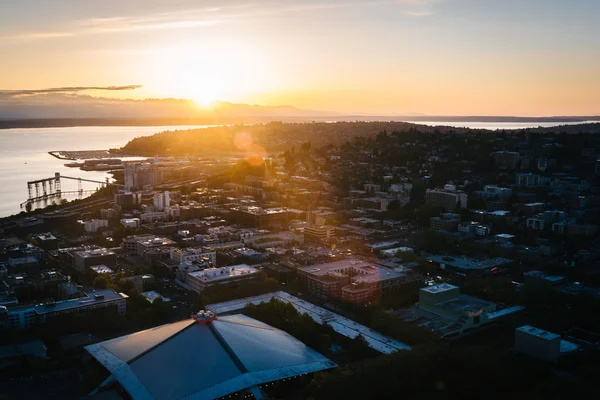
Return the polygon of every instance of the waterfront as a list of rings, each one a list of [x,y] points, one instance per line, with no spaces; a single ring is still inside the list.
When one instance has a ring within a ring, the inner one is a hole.
[[[0,130],[0,139],[2,146],[2,156],[0,160],[0,186],[2,190],[0,205],[0,218],[21,212],[19,205],[27,199],[27,181],[51,177],[56,171],[64,175],[103,181],[110,175],[103,171],[83,171],[77,168],[70,168],[63,165],[70,161],[58,159],[47,153],[51,151],[63,151],[102,150],[121,147],[135,137],[148,135],[167,130],[184,130],[194,128],[205,128],[209,125],[193,126],[94,127],[42,128],[12,129]],[[542,126],[546,127],[558,125],[555,123],[503,123],[481,122],[455,122],[423,121],[418,124],[464,127],[478,129],[518,129]],[[63,191],[77,191],[77,181],[63,180]],[[83,190],[91,190],[97,187],[94,183],[82,183]],[[34,206],[42,207],[47,204],[40,203]],[[64,197],[70,200],[77,197]]]
[[[98,150],[121,147],[134,137],[151,135],[166,130],[198,128],[203,128],[208,126],[147,126],[143,127],[85,127],[14,129],[0,130],[0,140],[2,152],[0,159],[0,186],[2,190],[0,197],[0,218],[21,212],[19,204],[27,200],[27,181],[51,177],[56,171],[64,175],[103,181],[110,175],[102,171],[83,171],[77,168],[71,168],[63,166],[69,160],[60,160],[47,153],[51,151],[62,150]],[[77,190],[77,181],[62,180],[62,191],[68,191]],[[96,184],[83,182],[82,186],[84,190],[91,190],[96,188]],[[78,197],[64,197],[70,200]],[[42,202],[36,207],[45,206]]]

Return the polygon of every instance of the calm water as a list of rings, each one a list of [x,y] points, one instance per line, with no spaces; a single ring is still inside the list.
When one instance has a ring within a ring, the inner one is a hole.
[[[166,130],[201,128],[208,127],[203,126],[121,127],[84,127],[17,129],[0,130],[0,187],[2,191],[0,195],[0,217],[11,215],[21,211],[19,205],[27,199],[27,181],[48,178],[59,172],[64,175],[104,181],[108,174],[101,171],[83,171],[76,168],[65,167],[64,164],[71,161],[60,160],[48,154],[49,151],[62,150],[100,150],[121,147],[134,137],[151,135]],[[416,123],[431,125],[465,127],[481,129],[518,129],[542,126],[546,127],[558,125],[554,123],[497,123],[475,122],[433,122],[418,122]],[[63,191],[77,190],[77,181],[62,179],[61,183]],[[83,189],[95,189],[97,184],[83,182]],[[40,203],[37,207],[42,207],[46,204]],[[65,197],[71,199],[77,197]]]
[[[562,125],[574,125],[594,122],[598,121],[572,122],[530,122],[532,123],[526,122],[457,122],[423,121],[410,121],[411,123],[435,126],[448,126],[460,128],[481,129],[495,130],[522,129],[544,127],[550,127]]]
[[[207,126],[180,126],[174,127],[166,126],[158,127],[86,127],[15,129],[0,130],[0,217],[11,215],[21,211],[19,204],[27,200],[28,195],[26,182],[54,176],[54,172],[59,172],[63,175],[104,181],[108,174],[102,171],[83,171],[77,168],[64,167],[64,164],[73,161],[65,160],[60,160],[48,154],[49,151],[60,150],[102,150],[121,147],[134,137],[151,135],[158,132],[166,130],[201,128]],[[77,190],[77,181],[62,179],[61,184],[63,191]],[[82,188],[91,190],[97,188],[96,184],[82,182]],[[64,196],[70,200],[78,197]],[[44,207],[42,202],[38,207]]]

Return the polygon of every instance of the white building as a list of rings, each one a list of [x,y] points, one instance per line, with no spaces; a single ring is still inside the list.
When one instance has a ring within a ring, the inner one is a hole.
[[[96,232],[101,228],[108,227],[108,220],[102,219],[91,219],[93,220],[85,221],[84,226],[85,231],[88,232]]]
[[[121,225],[125,228],[131,228],[136,229],[140,227],[140,219],[138,218],[125,218],[120,220]]]
[[[216,252],[207,252],[202,249],[204,248],[184,248],[186,249],[172,248],[170,254],[171,259],[180,263],[190,262],[207,261],[213,266],[216,266]]]
[[[163,192],[165,193],[159,193],[153,196],[153,203],[155,211],[164,211],[168,208],[170,207],[170,195],[168,191]]]

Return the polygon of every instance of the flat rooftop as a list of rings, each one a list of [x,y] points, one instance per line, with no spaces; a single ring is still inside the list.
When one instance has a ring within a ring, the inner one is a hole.
[[[39,304],[34,306],[34,308],[37,314],[42,314],[88,306],[91,305],[104,303],[127,298],[127,296],[110,289],[105,289],[103,290],[98,290],[87,293],[86,297],[55,302],[54,305]],[[98,295],[104,296],[104,298],[97,299],[93,296]]]
[[[435,285],[422,288],[420,290],[425,292],[432,293],[437,293],[446,292],[452,290],[459,289],[459,287],[451,284],[443,283],[441,284]]]
[[[88,258],[101,256],[110,255],[115,255],[117,254],[113,251],[107,248],[98,248],[94,249],[90,249],[79,251],[73,252],[77,255],[78,255],[83,258]]]
[[[450,266],[464,270],[474,270],[489,269],[511,263],[512,259],[497,257],[499,258],[488,258],[479,260],[466,257],[453,257],[438,255],[431,255],[426,257],[430,261]]]
[[[516,329],[519,331],[526,333],[530,335],[536,336],[543,339],[549,340],[553,340],[561,337],[560,336],[560,335],[553,333],[528,325],[524,325]]]
[[[253,274],[259,271],[257,269],[246,264],[240,264],[238,265],[230,266],[226,267],[205,269],[201,271],[190,272],[189,275],[197,278],[203,281],[216,281],[246,275]]]
[[[354,259],[344,259],[344,260],[298,268],[301,271],[314,276],[323,277],[330,275],[349,275],[345,271],[350,269],[356,274],[351,278],[357,282],[372,282],[404,276],[406,274],[399,273],[380,265]]]

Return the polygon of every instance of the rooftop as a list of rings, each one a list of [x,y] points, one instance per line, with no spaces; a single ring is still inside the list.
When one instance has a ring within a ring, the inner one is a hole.
[[[34,306],[34,308],[37,314],[42,314],[66,310],[74,308],[82,307],[94,304],[99,304],[126,298],[128,297],[111,289],[106,289],[102,290],[97,290],[89,293],[84,297],[56,302],[38,304]]]
[[[75,254],[78,255],[83,258],[97,257],[100,256],[113,255],[117,254],[115,252],[107,248],[96,248],[94,249],[88,249],[80,251],[76,251]]]
[[[226,279],[249,274],[253,274],[259,271],[257,269],[245,264],[239,264],[239,265],[217,268],[210,268],[200,271],[191,272],[188,274],[204,281],[214,281]]]
[[[432,255],[425,257],[430,261],[451,266],[457,268],[465,270],[478,270],[498,267],[512,262],[512,259],[502,258],[500,257],[496,258],[474,259],[466,257],[453,257],[438,255]]]
[[[560,336],[560,335],[543,330],[529,325],[518,327],[517,330],[543,339],[549,340],[553,340],[561,337]]]
[[[420,290],[425,292],[432,293],[437,293],[446,292],[452,290],[459,289],[459,287],[457,286],[445,283],[440,284],[421,288]]]
[[[190,319],[166,325],[88,346],[86,350],[102,364],[134,399],[170,399],[192,398],[197,400],[218,398],[267,383],[336,367],[335,363],[306,346],[285,332],[243,315],[222,316],[208,324],[195,323]],[[169,384],[176,380],[177,385]]]

